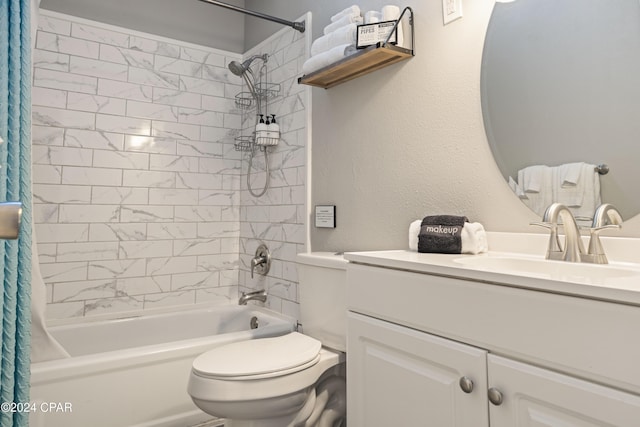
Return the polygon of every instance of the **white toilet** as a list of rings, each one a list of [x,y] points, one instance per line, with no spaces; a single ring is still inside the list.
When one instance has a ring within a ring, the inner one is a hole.
[[[346,426],[345,354],[346,348],[346,261],[342,256],[329,253],[318,252],[297,255],[299,280],[300,332],[293,332],[283,336],[238,342],[219,347],[201,355],[194,360],[187,390],[197,406],[208,414],[227,419],[224,427],[275,427],[304,426],[331,427]]]

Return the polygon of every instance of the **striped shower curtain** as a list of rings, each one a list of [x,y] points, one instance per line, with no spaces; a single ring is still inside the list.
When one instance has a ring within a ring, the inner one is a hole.
[[[0,201],[19,201],[23,203],[22,225],[19,238],[15,240],[0,240],[0,300],[2,357],[0,363],[0,426],[28,426],[28,414],[12,404],[29,402],[30,340],[31,239],[31,142],[30,138],[31,116],[31,87],[30,0],[0,0],[0,137],[5,141],[0,147]]]

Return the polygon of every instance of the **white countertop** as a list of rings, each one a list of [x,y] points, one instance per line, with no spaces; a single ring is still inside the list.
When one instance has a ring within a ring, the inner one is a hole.
[[[548,237],[539,235],[516,235],[521,247],[528,250],[516,252],[505,251],[501,241],[510,241],[509,233],[490,233],[489,240],[491,250],[488,254],[472,255],[458,255],[419,253],[407,250],[372,251],[364,252],[348,252],[343,257],[350,262],[450,277],[575,296],[640,306],[640,263],[629,262],[629,256],[636,257],[640,253],[636,250],[629,251],[630,247],[640,243],[640,239],[621,239],[617,242],[610,243],[612,253],[619,252],[629,254],[624,261],[610,260],[609,265],[581,264],[571,263],[571,274],[562,273],[567,262],[543,260]],[[543,270],[534,272],[530,271],[503,270],[490,266],[491,262],[487,263],[488,267],[482,264],[487,260],[469,260],[476,257],[493,258],[506,258],[517,261],[520,259],[542,263]],[[521,243],[532,236],[531,244]],[[617,243],[624,247],[616,248]],[[504,250],[493,250],[493,247]]]

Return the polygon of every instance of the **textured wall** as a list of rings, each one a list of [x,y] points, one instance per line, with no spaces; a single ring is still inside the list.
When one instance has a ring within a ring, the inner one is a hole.
[[[45,14],[41,17],[34,62],[33,117],[34,198],[38,247],[43,275],[48,288],[48,317],[59,318],[217,300],[226,302],[237,297],[241,158],[231,144],[241,125],[241,116],[232,101],[241,84],[229,73],[225,65],[237,55],[137,33],[63,15]]]

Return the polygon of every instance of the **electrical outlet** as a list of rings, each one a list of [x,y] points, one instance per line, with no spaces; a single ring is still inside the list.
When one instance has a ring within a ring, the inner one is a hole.
[[[462,0],[442,0],[443,6],[443,21],[445,25],[453,21],[462,17]]]

